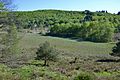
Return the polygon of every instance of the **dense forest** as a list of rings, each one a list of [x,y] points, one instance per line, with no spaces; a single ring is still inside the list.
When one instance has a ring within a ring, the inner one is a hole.
[[[39,30],[46,30],[47,34],[48,35],[60,37],[75,38],[77,38],[81,40],[84,40],[96,42],[110,42],[112,40],[114,33],[116,33],[120,32],[120,16],[118,11],[118,14],[113,14],[109,13],[106,11],[100,11],[92,12],[88,10],[82,11],[71,11],[53,10],[38,10],[36,11],[16,11],[11,13],[13,13],[15,18],[15,22],[18,27],[18,29],[29,29],[34,30],[32,29]],[[6,13],[2,13],[1,12],[2,16],[8,14]]]

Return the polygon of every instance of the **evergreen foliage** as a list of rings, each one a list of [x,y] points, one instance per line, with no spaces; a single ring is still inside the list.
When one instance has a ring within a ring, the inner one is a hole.
[[[35,58],[38,60],[42,59],[40,60],[44,60],[44,66],[47,66],[47,61],[51,60],[52,61],[56,60],[57,59],[57,55],[58,55],[55,48],[51,46],[49,42],[46,42],[41,45],[39,47],[36,53],[37,57]]]
[[[120,40],[117,44],[116,42],[116,46],[113,47],[111,55],[113,56],[117,56],[120,57]]]

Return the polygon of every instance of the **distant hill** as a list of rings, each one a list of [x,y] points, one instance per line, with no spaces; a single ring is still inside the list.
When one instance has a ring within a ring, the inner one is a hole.
[[[112,14],[107,12],[108,11],[102,11],[92,12],[88,10],[82,11],[72,11],[56,10],[38,10],[34,11],[16,11],[15,13],[17,20],[21,22],[22,26],[24,27],[28,26],[30,22],[35,22],[41,26],[47,27],[52,26],[55,24],[60,23],[58,24],[65,23],[82,23],[82,22],[84,19],[86,15],[90,14],[92,17],[91,21],[96,21],[100,22],[103,21],[107,21],[112,22],[116,27],[120,22],[120,16],[116,14]]]
[[[13,12],[15,21],[16,26],[17,24],[18,29],[22,29],[20,28],[26,29],[37,30],[37,32],[39,28],[42,32],[48,32],[46,31],[42,31],[43,30],[47,29],[49,33],[49,34],[53,36],[64,37],[73,37],[82,38],[83,40],[98,41],[98,42],[104,39],[106,40],[103,41],[102,42],[111,41],[112,35],[113,33],[117,33],[120,32],[120,15],[109,13],[106,11],[100,11],[92,12],[88,10],[82,11],[73,11],[55,10],[37,10],[35,11],[17,11]],[[2,14],[8,14],[6,13],[1,13],[0,16],[4,15]],[[106,39],[104,38],[106,37]],[[102,38],[103,36],[103,39]]]

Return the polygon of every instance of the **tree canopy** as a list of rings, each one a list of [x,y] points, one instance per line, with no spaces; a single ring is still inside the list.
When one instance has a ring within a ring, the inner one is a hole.
[[[86,40],[98,42],[110,42],[112,38],[114,33],[116,33],[120,32],[120,16],[116,14],[112,14],[107,12],[108,11],[102,11],[92,12],[88,10],[82,11],[71,11],[53,10],[38,10],[34,11],[15,11],[14,14],[13,18],[16,17],[15,19],[15,23],[17,26],[17,28],[30,29],[32,30],[37,29],[42,30],[47,30],[49,35],[61,37],[78,38],[84,40]],[[3,12],[5,13],[1,13],[0,17],[1,16],[3,16],[8,13]],[[42,31],[44,32],[46,31]]]

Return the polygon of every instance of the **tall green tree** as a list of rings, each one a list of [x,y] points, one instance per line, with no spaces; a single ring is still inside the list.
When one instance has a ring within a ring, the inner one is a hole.
[[[1,31],[4,32],[4,36],[3,36],[0,44],[4,46],[4,48],[2,48],[1,52],[3,52],[1,53],[5,55],[10,54],[17,53],[17,45],[16,47],[18,39],[17,38],[17,28],[15,24],[15,20],[14,19],[16,18],[12,17],[15,15],[11,14],[13,12],[9,11],[10,9],[9,5],[10,7],[12,5],[11,1],[13,0],[1,0],[0,3],[4,4],[3,5],[2,7],[6,9],[6,11],[1,11],[3,12],[7,12],[8,15],[4,17],[7,17],[7,21],[4,23],[5,29]]]
[[[11,54],[17,53],[17,46],[18,40],[17,33],[17,29],[15,25],[11,26],[10,25],[6,35],[4,36],[3,40],[3,44],[5,47],[5,53],[8,54],[8,53]]]
[[[93,17],[92,19],[92,12],[88,11],[90,10],[85,10],[84,12],[85,14],[84,21],[92,21]]]

